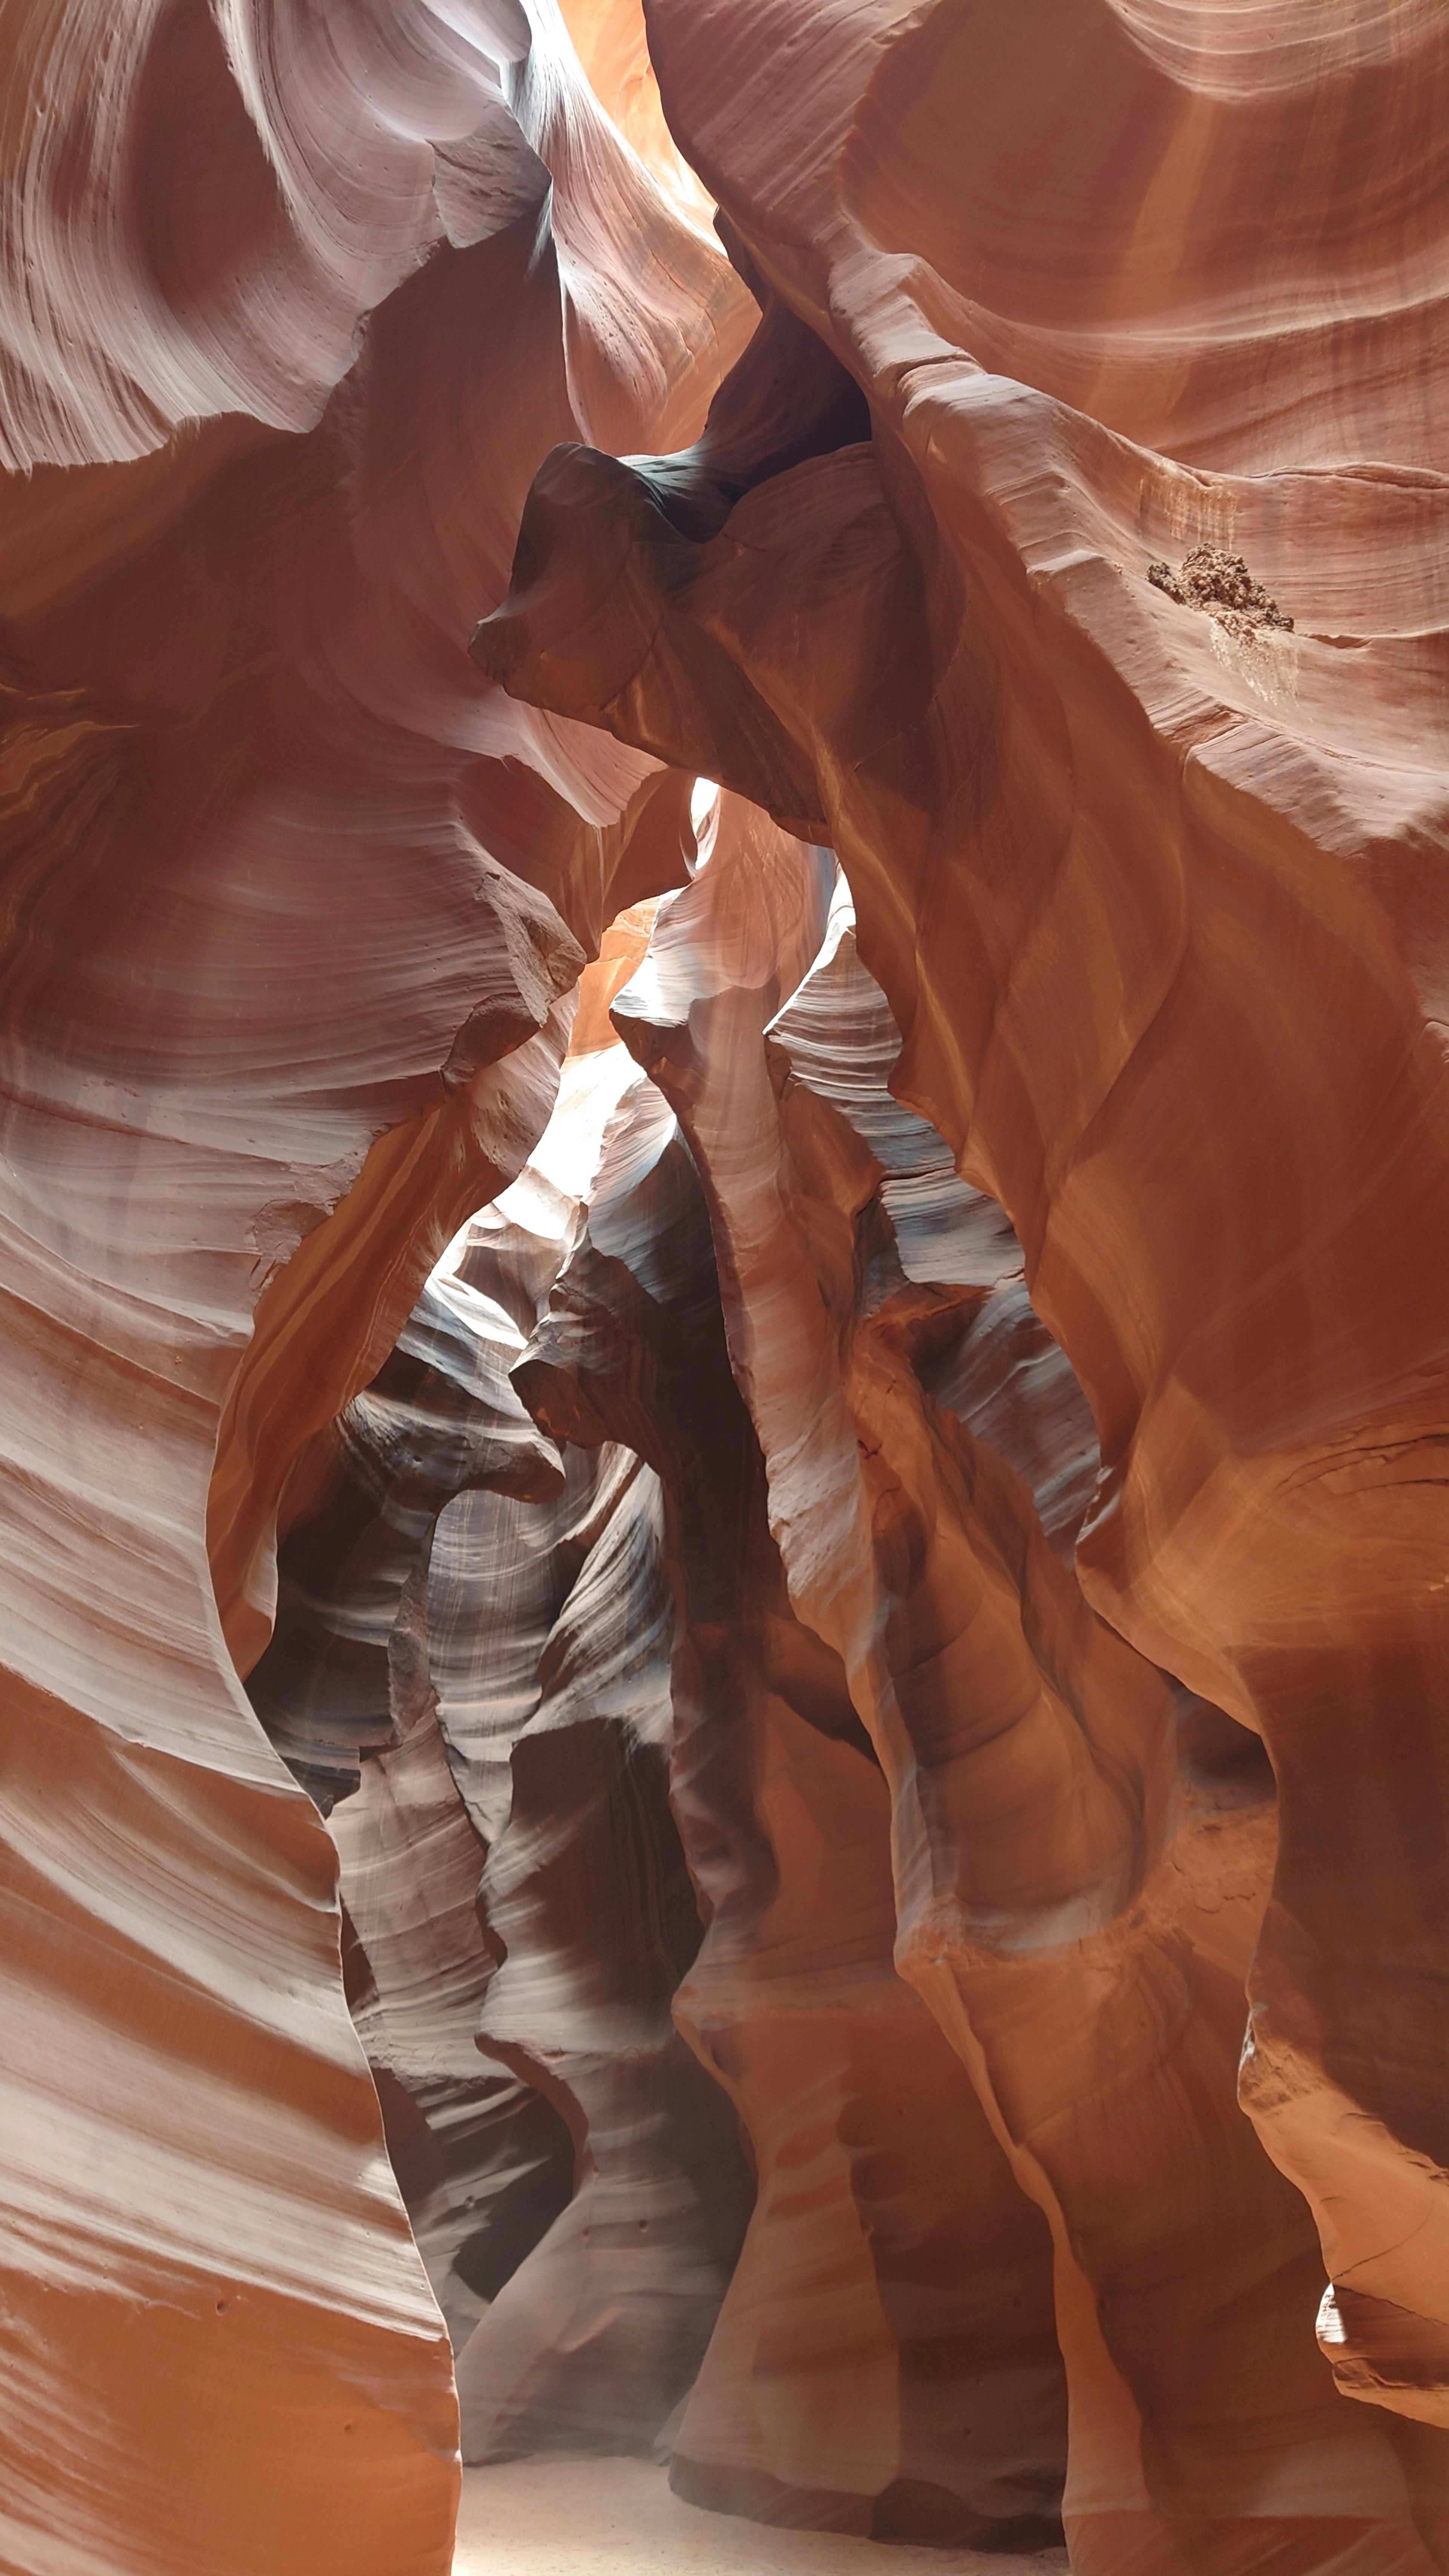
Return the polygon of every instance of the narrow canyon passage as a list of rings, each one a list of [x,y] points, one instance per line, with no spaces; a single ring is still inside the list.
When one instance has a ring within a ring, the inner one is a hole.
[[[0,2576],[1449,2576],[1449,704],[1448,16],[1413,0],[133,0],[10,0],[0,57]]]

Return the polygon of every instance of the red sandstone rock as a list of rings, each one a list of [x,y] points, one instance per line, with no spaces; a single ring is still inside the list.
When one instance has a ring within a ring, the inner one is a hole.
[[[673,1123],[648,1085],[623,1102],[591,1197],[588,1224],[516,1379],[551,1429],[576,1440],[625,1435],[655,1464],[664,1490],[664,1547],[681,1619],[673,1676],[672,1796],[709,1929],[675,2003],[675,2018],[741,2109],[758,2168],[758,2201],[719,2323],[673,2435],[673,2481],[684,2495],[765,2519],[910,2538],[1035,2546],[1054,2537],[1061,2474],[1062,2392],[1050,2312],[1048,2236],[1012,2178],[960,2066],[893,1968],[888,1791],[854,1713],[838,1658],[794,1618],[767,1519],[763,1460],[729,1368],[700,1184]]]
[[[700,1920],[668,1802],[672,1609],[660,1559],[659,1482],[629,1449],[572,1450],[563,1471],[507,1381],[584,1216],[580,1198],[622,1081],[649,1095],[604,1017],[608,995],[643,955],[645,924],[627,917],[585,979],[583,1033],[596,1021],[609,1043],[571,1053],[555,1118],[519,1183],[459,1237],[378,1378],[291,1479],[276,1631],[247,1687],[273,1741],[332,1815],[347,1916],[349,1996],[378,2086],[393,2162],[457,2351],[464,2457],[475,2461],[552,2448],[648,2452],[694,2377],[734,2260],[749,2194],[728,2100],[695,2065],[670,2019],[670,1996],[699,1943]],[[699,1224],[697,1273],[714,1299],[708,1228]]]
[[[659,1557],[659,1484],[637,1455],[613,1443],[595,1453],[571,1451],[569,1487],[552,1508],[466,1497],[444,1518],[430,1586],[430,1656],[442,1730],[475,1821],[490,1841],[478,1901],[501,1958],[478,2018],[478,2047],[536,2086],[566,2121],[575,2149],[575,2190],[567,2208],[506,2282],[457,2357],[464,2457],[471,2462],[547,2450],[648,2453],[696,2373],[734,2262],[749,2192],[729,2104],[702,2076],[672,2026],[670,1999],[700,1940],[699,1916],[667,1800],[672,1606]]]
[[[575,2151],[565,2125],[541,2093],[478,2058],[476,2023],[497,1958],[478,1918],[477,1887],[484,1856],[449,1771],[430,1690],[399,1714],[400,1743],[362,1764],[360,1790],[337,1806],[330,1827],[339,1850],[348,2002],[380,2096],[389,2155],[456,2354],[510,2274],[527,2256],[572,2194]]]
[[[846,977],[834,989],[842,1050],[790,1053],[794,1003],[778,1014],[774,956],[789,949],[815,857],[740,810],[727,811],[709,871],[661,910],[645,968],[615,1004],[616,1022],[678,1107],[709,1187],[732,1350],[766,1452],[772,1516],[797,1608],[837,1651],[893,1792],[898,1961],[962,2053],[1023,2186],[1047,2213],[1056,2245],[1056,2312],[1072,2407],[1066,2521],[1078,2565],[1105,2574],[1134,2548],[1147,2564],[1232,2568],[1268,2537],[1254,2456],[1266,2444],[1280,2465],[1271,2545],[1310,2568],[1347,2549],[1423,2570],[1400,2452],[1429,2512],[1438,2474],[1393,2427],[1346,2416],[1313,2340],[1319,2273],[1306,2209],[1275,2173],[1233,2103],[1244,1977],[1266,1898],[1275,1838],[1261,1780],[1189,1776],[1172,1792],[1174,1709],[1162,1679],[1099,1623],[1045,1550],[1024,1494],[990,1452],[931,1401],[912,1364],[913,1345],[938,1369],[953,1310],[895,1261],[886,1189],[909,1220],[911,1144],[924,1180],[940,1146],[861,1082]],[[1004,1267],[999,1222],[980,1262],[985,1212],[960,1188],[953,1223],[937,1229],[934,1266],[942,1275]],[[864,1145],[871,1133],[897,1164],[893,1182]],[[897,1241],[920,1262],[908,1223]]]
[[[465,658],[480,599],[501,597],[528,477],[559,436],[637,447],[691,436],[749,308],[723,260],[673,213],[591,100],[553,20],[536,40],[512,0],[449,21],[426,8],[221,9],[186,0],[162,13],[13,12],[5,32],[0,404],[3,651],[6,989],[0,1267],[6,1301],[0,1484],[10,1758],[2,1804],[5,2398],[0,2413],[0,2559],[19,2576],[86,2569],[444,2576],[456,2493],[456,2406],[447,2342],[387,2165],[377,2104],[341,1994],[335,1852],[258,1727],[240,1686],[271,1628],[276,1520],[297,1455],[376,1374],[449,1235],[525,1161],[550,1110],[566,1028],[555,1007],[612,908],[682,874],[679,800],[663,812],[651,763],[504,703]]]
[[[7,1564],[0,2559],[15,2576],[444,2576],[462,2389],[467,2446],[672,2447],[681,2488],[760,2515],[909,2535],[1040,2538],[1058,2504],[1066,2365],[1066,2532],[1085,2576],[1420,2576],[1449,2564],[1449,2116],[1445,2052],[1444,985],[1443,27],[1434,12],[1112,0],[648,0],[657,92],[627,0],[565,0],[595,96],[546,6],[125,9],[101,22],[67,0],[6,30],[0,259],[0,811],[6,817],[0,1536]],[[404,1330],[445,1244],[509,1182],[519,1195],[455,1247],[450,1393]],[[650,922],[636,909],[687,880],[691,773],[731,789],[706,871]],[[735,2109],[757,2156],[759,2200],[727,2291],[740,2218]],[[516,1386],[570,1448],[559,1471],[500,1382],[527,1339]],[[608,1005],[645,1066],[592,1167],[626,1072],[604,1040]],[[561,1077],[574,979],[608,933]],[[330,1798],[330,1842],[275,1747]]]
[[[1324,2346],[1346,2392],[1449,2425],[1449,2154],[1444,2069],[1443,1432],[1447,1185],[1441,908],[1428,852],[1443,838],[1443,480],[1435,468],[1444,195],[1436,145],[1449,60],[1438,21],[1230,11],[1049,0],[1025,10],[654,3],[650,36],[671,127],[714,195],[770,314],[694,455],[630,469],[566,450],[543,471],[525,515],[512,604],[474,649],[513,690],[705,770],[838,849],[859,910],[861,949],[904,1035],[893,1083],[1014,1221],[1035,1305],[1074,1364],[1097,1420],[1104,1474],[1076,1554],[1090,1602],[1142,1651],[1265,1737],[1278,1778],[1283,1835],[1253,1963],[1241,2103],[1318,2218],[1323,2270],[1348,2293],[1324,2311]],[[1239,555],[1294,628],[1237,635],[1146,577],[1202,543]],[[837,359],[838,400],[802,385],[792,462],[775,336]],[[778,416],[771,454],[737,430],[765,405]]]

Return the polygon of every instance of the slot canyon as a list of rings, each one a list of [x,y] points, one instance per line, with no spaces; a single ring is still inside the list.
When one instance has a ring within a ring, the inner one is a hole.
[[[0,1051],[0,2576],[621,2576],[805,2569],[869,2576],[1449,2576],[1449,11],[1442,0],[5,0],[0,9]]]

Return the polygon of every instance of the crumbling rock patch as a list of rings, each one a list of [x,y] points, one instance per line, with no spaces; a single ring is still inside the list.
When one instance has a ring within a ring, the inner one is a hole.
[[[1292,631],[1294,620],[1283,613],[1262,585],[1252,577],[1243,558],[1206,544],[1191,549],[1175,574],[1166,561],[1153,561],[1148,568],[1148,581],[1179,603],[1201,611],[1234,636],[1254,635],[1265,629]]]

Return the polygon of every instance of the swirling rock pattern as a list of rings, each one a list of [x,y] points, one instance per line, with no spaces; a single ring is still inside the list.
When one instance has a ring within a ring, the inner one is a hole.
[[[1445,26],[1435,9],[1298,0],[550,0],[15,3],[0,86],[1,1514],[8,1733],[0,1869],[0,2560],[9,2576],[445,2576],[462,2447],[666,2451],[685,2494],[772,2520],[1031,2550],[1064,2530],[1078,2576],[1421,2576],[1449,2569],[1449,2089],[1446,1669],[1445,498]],[[703,853],[689,819],[694,777],[725,782]]]
[[[649,1093],[603,1017],[608,997],[643,954],[645,921],[625,915],[589,976],[554,1118],[520,1182],[460,1235],[375,1382],[293,1472],[275,1633],[247,1687],[271,1738],[331,1817],[341,1860],[349,1996],[382,2102],[392,2160],[456,2351],[464,2459],[479,2461],[550,2448],[648,2453],[695,2376],[732,2268],[751,2195],[731,2109],[675,2033],[670,2000],[700,1941],[700,1920],[668,1798],[673,1608],[662,1565],[659,1479],[626,1445],[558,1451],[525,1410],[509,1379],[585,1216],[581,1198],[622,1084]],[[707,1225],[697,1240],[711,1279]]]
[[[542,1508],[488,1492],[462,1496],[442,1518],[428,1586],[429,1663],[441,1727],[471,1821],[488,1846],[478,1902],[501,1959],[478,2017],[478,2047],[536,2086],[566,2122],[575,2148],[575,2192],[553,2226],[508,2280],[457,2357],[464,2458],[473,2462],[550,2449],[648,2454],[696,2374],[733,2266],[750,2194],[732,2111],[691,2058],[671,2019],[672,1996],[700,1941],[700,1917],[668,1799],[674,1609],[662,1559],[659,1478],[631,1446],[615,1441],[569,1449],[564,1491]],[[504,1231],[479,1229],[468,1262],[522,1268]],[[606,1092],[617,1089],[618,1070],[599,1067]],[[543,1304],[554,1282],[535,1273]]]
[[[854,1711],[838,1657],[793,1615],[766,1515],[765,1464],[730,1370],[700,1177],[659,1095],[646,1085],[622,1104],[592,1195],[587,1226],[516,1379],[544,1422],[575,1441],[627,1435],[652,1462],[663,1486],[664,1542],[682,1622],[674,1660],[672,1794],[709,1929],[675,2001],[675,2019],[741,2109],[759,2175],[756,2208],[718,2325],[673,2437],[673,2481],[684,2495],[762,2518],[887,2536],[1031,2546],[1056,2538],[1063,2424],[1046,2230],[1019,2194],[962,2070],[893,1968],[888,1791]]]
[[[523,1410],[507,1376],[525,1347],[514,1318],[453,1272],[430,1281],[384,1370],[292,1471],[274,1637],[249,1679],[247,1692],[272,1741],[325,1814],[335,1809],[347,1998],[379,2095],[391,2162],[455,2351],[572,2194],[574,2154],[567,2128],[541,2094],[479,2061],[478,2015],[498,1958],[476,1908],[484,1851],[449,1768],[428,1661],[428,1573],[437,1518],[460,1491],[482,1485],[522,1498],[546,1499],[565,1490],[563,1463]]]
[[[1267,1742],[1278,1784],[1280,1832],[1270,1902],[1252,1954],[1241,2105],[1316,2217],[1329,2295],[1321,2336],[1341,2389],[1432,2427],[1449,2423],[1449,2096],[1444,2085],[1443,1411],[1446,1188],[1442,906],[1431,889],[1444,826],[1443,507],[1433,425],[1444,290],[1443,27],[1421,13],[1245,10],[1047,0],[1007,19],[983,5],[701,8],[652,0],[650,38],[670,126],[715,197],[767,319],[693,453],[632,466],[561,450],[529,499],[509,610],[483,625],[474,652],[515,691],[705,770],[840,853],[858,908],[861,949],[903,1035],[892,1083],[1014,1222],[1033,1298],[1092,1402],[1103,1472],[1075,1553],[1088,1600],[1125,1639]],[[1239,558],[1293,626],[1239,634],[1147,577],[1205,544]],[[833,401],[813,359],[794,400],[777,353],[791,336],[840,370]]]
[[[0,1259],[6,1319],[0,1472],[8,1754],[0,1828],[5,1929],[0,2560],[18,2576],[255,2571],[444,2576],[457,2488],[457,2410],[448,2345],[385,2155],[377,2099],[342,1998],[335,1849],[259,1727],[240,1683],[269,1642],[278,1589],[276,1538],[297,1461],[383,1364],[448,1238],[525,1163],[551,1111],[578,966],[616,906],[683,877],[685,782],[482,685],[464,650],[480,601],[501,596],[529,474],[560,435],[634,448],[691,436],[749,312],[725,260],[673,209],[590,96],[552,8],[231,8],[62,5],[9,12],[4,33],[0,355],[5,1014]]]
[[[1271,2563],[1429,2566],[1412,2492],[1432,2511],[1440,2466],[1384,2417],[1372,2426],[1343,2408],[1313,2335],[1322,2272],[1308,2211],[1267,2160],[1233,2100],[1246,1972],[1275,1857],[1271,1781],[1253,1740],[1217,1711],[1178,1712],[1164,1680],[1097,1621],[1047,1550],[1027,1497],[996,1454],[947,1410],[951,1393],[980,1418],[969,1354],[979,1324],[991,1368],[992,1308],[1014,1263],[999,1213],[953,1179],[933,1132],[869,1089],[867,1043],[880,996],[850,959],[842,916],[800,993],[781,1010],[775,959],[797,945],[801,890],[819,882],[815,855],[728,807],[708,871],[660,913],[649,958],[615,1005],[616,1021],[678,1108],[709,1186],[734,1353],[769,1465],[771,1514],[799,1607],[837,1653],[894,1791],[896,1956],[970,2066],[1021,2184],[1047,2215],[1056,2245],[1056,2320],[1072,2402],[1066,2521],[1078,2566]],[[1041,1405],[1033,1446],[1066,1459],[1091,1436],[1059,1360],[1020,1400]],[[1258,2446],[1274,2455],[1285,2489],[1265,2513]],[[1138,2190],[1123,2191],[1128,2157],[1141,2160]],[[827,1012],[842,1042],[819,1044]]]

